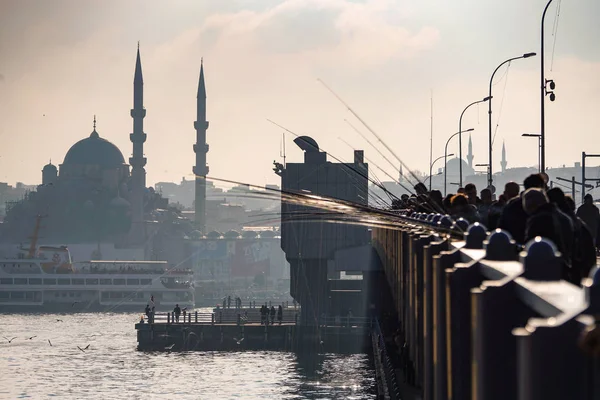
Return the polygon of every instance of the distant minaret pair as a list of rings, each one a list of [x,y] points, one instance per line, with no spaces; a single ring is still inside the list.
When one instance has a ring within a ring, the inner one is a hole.
[[[469,136],[467,160],[467,161],[470,168],[473,168],[473,161],[474,157],[472,149],[472,140],[470,134]],[[501,166],[501,171],[505,173],[507,165],[505,144],[503,141],[502,152],[502,156],[500,164]]]

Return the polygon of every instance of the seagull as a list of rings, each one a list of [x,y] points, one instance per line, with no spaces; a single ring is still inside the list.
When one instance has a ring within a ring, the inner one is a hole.
[[[64,321],[60,319],[56,319],[57,322],[62,322]]]
[[[89,344],[83,349],[78,346],[77,347],[80,351],[85,352],[85,350],[87,350],[89,348],[90,344]]]
[[[165,347],[165,350],[169,350],[174,349],[172,348],[176,345],[174,344],[169,345],[171,346]]]
[[[2,337],[8,341],[8,343],[10,343],[15,339],[17,338],[15,337],[13,337],[13,338],[9,340],[8,338],[4,337]]]
[[[79,303],[81,303],[77,301],[72,303],[72,307],[74,307],[74,305]]]
[[[234,337],[233,340],[236,341],[236,342],[239,346],[241,343],[244,339],[245,338],[242,338],[238,340],[238,339]]]
[[[31,340],[34,338],[38,336],[33,336],[26,339]]]
[[[48,344],[49,342],[50,346],[53,346],[50,340],[48,338]]]

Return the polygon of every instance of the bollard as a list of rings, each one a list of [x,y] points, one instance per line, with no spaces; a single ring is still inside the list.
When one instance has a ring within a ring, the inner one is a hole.
[[[191,324],[191,315],[192,317],[191,313],[188,313],[188,324]]]
[[[487,229],[480,223],[476,222],[469,227],[464,235],[466,243],[465,244],[465,248],[470,249],[483,249],[483,243],[487,236]]]
[[[495,261],[516,261],[518,256],[516,244],[509,233],[500,229],[493,231],[483,243],[484,248],[486,251],[485,259]]]
[[[563,276],[561,254],[557,250],[554,244],[549,240],[538,236],[527,243],[524,251],[520,253],[520,260],[524,267],[523,277],[530,280],[541,281],[549,281],[560,280]]]
[[[447,366],[448,362],[446,349],[447,331],[450,327],[446,321],[446,270],[451,268],[461,260],[461,254],[459,250],[455,249],[451,251],[443,252],[438,256],[433,256],[433,317],[434,325],[433,356],[436,361],[434,367],[434,398],[437,400],[447,400],[448,396]]]
[[[198,311],[195,311],[195,323],[198,323]]]
[[[171,320],[171,314],[169,311],[167,314],[167,324],[170,324]]]
[[[452,229],[457,230],[462,232],[466,232],[468,230],[469,226],[470,225],[468,221],[461,217],[455,221],[452,227]]]
[[[447,240],[431,242],[430,244],[424,247],[423,284],[422,296],[423,302],[423,370],[423,400],[434,400],[434,375],[433,370],[434,366],[433,357],[433,333],[434,329],[433,318],[433,257],[442,251],[447,249]]]
[[[448,382],[448,397],[452,399],[470,399],[471,385],[471,289],[479,286],[483,280],[479,270],[479,262],[471,262],[467,264],[457,264],[451,269],[446,271],[446,300],[447,344],[446,348],[448,363],[447,367],[451,378]]]
[[[215,315],[213,312],[211,315],[211,325],[214,325],[215,323]]]

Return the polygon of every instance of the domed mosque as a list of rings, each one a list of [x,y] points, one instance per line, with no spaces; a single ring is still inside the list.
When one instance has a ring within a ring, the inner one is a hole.
[[[133,145],[133,155],[127,164],[119,148],[101,136],[96,129],[96,117],[94,116],[92,132],[69,149],[58,168],[50,162],[42,168],[42,184],[9,209],[0,230],[0,240],[15,242],[26,241],[33,231],[36,215],[44,215],[42,235],[46,242],[64,242],[73,243],[106,240],[129,244],[139,244],[145,241],[144,207],[166,206],[167,199],[154,199],[158,195],[146,188],[143,149],[146,135],[143,131],[143,121],[146,111],[143,105],[143,82],[140,56],[138,47],[134,79],[134,106],[131,112],[134,128],[130,138]]]

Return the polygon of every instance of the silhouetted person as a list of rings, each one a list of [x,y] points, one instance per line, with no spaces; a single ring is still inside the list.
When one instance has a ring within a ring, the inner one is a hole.
[[[574,273],[573,278],[575,284],[579,285],[583,277],[589,276],[590,270],[597,264],[596,253],[596,248],[593,236],[587,225],[575,214],[576,206],[572,196],[564,195],[565,213],[572,219],[574,228],[576,233],[577,242],[574,250],[573,263]]]
[[[441,191],[437,190],[432,190],[429,195],[430,199],[433,204],[432,204],[435,208],[435,212],[437,213],[441,213],[443,209],[443,197]]]
[[[177,303],[173,311],[174,313],[175,318],[175,322],[177,323],[179,322],[179,318],[181,313],[181,309]]]
[[[498,228],[505,230],[510,233],[513,238],[518,244],[525,244],[525,232],[528,215],[523,208],[523,202],[521,197],[515,197],[507,203],[503,210],[498,223]],[[533,174],[526,178],[524,182],[525,191],[532,188],[538,188],[543,189],[545,185],[542,177],[538,174]]]
[[[481,201],[477,208],[478,213],[480,218],[480,222],[489,229],[490,229],[488,218],[491,206],[493,202],[492,197],[492,193],[490,189],[486,188],[481,190],[480,194],[481,198]]]
[[[481,200],[477,197],[477,190],[476,186],[472,183],[468,183],[465,187],[465,193],[467,197],[469,204],[477,206],[481,204]]]
[[[231,302],[231,296],[227,296],[227,308],[230,308]]]
[[[600,224],[600,212],[597,206],[594,205],[593,196],[590,194],[586,194],[584,198],[584,202],[577,210],[576,214],[587,226],[592,234],[595,243],[597,243],[597,235]]]
[[[550,203],[543,189],[539,188],[532,188],[525,191],[522,196],[523,209],[529,217],[527,218],[524,239],[526,242],[538,236],[548,239],[553,242],[556,247],[560,252],[563,263],[563,278],[566,279],[570,276],[572,255],[571,250],[568,244],[573,235],[573,228],[563,231],[563,227],[564,223],[555,204]]]
[[[448,193],[442,202],[442,205],[444,208],[445,213],[448,214],[450,213],[450,208],[452,208],[452,196],[454,196],[454,194],[450,193]]]
[[[466,196],[461,194],[458,194],[452,197],[451,204],[451,215],[453,219],[463,218],[472,224],[479,221],[479,217],[476,210],[474,206],[470,205]]]
[[[276,311],[274,306],[271,306],[270,311],[271,325],[275,324],[274,323],[275,318],[276,314]]]
[[[280,325],[282,324],[283,314],[283,308],[280,304],[278,307],[277,314],[277,319]]]

